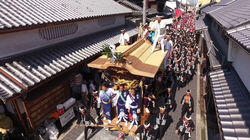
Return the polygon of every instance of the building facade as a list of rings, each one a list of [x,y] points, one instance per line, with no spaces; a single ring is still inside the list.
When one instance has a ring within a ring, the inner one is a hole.
[[[71,81],[74,76],[83,71],[83,67],[94,58],[100,54],[103,44],[118,44],[121,28],[125,28],[130,37],[137,35],[137,30],[134,25],[125,25],[126,16],[130,16],[131,10],[119,4],[112,0],[99,0],[77,1],[73,0],[67,1],[44,1],[32,0],[29,4],[24,1],[4,1],[0,2],[5,15],[0,15],[0,95],[1,103],[0,108],[1,114],[5,114],[11,118],[15,124],[27,134],[36,131],[42,123],[53,115],[57,109],[57,105],[63,103],[72,97]]]

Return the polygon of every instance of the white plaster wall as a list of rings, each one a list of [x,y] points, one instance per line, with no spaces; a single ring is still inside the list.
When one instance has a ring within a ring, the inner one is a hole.
[[[39,29],[28,30],[10,33],[4,34],[0,34],[0,58],[6,57],[9,56],[39,48],[54,44],[63,41],[90,34],[93,33],[108,29],[123,25],[125,24],[125,16],[123,15],[117,15],[117,16],[97,18],[93,20],[91,20],[76,22],[78,25],[78,31],[74,34],[51,40],[46,40],[42,38],[39,34]],[[98,24],[98,20],[105,22],[105,20],[110,20],[110,18],[115,18],[115,20],[114,24],[106,26],[101,26]]]
[[[222,50],[224,55],[227,57],[228,51],[228,46],[225,40],[223,39],[222,34],[225,34],[223,33],[222,32],[223,29],[219,27],[219,32],[217,29],[219,25],[217,25],[217,23],[213,21],[212,24],[211,28],[212,34],[215,38],[220,48],[217,48],[221,50]],[[216,23],[216,27],[215,25]]]
[[[239,76],[243,82],[245,86],[248,90],[250,93],[250,55],[245,52],[241,47],[234,43],[232,43],[232,45],[233,49],[231,50],[233,55],[233,60],[232,64],[234,68],[237,72]]]

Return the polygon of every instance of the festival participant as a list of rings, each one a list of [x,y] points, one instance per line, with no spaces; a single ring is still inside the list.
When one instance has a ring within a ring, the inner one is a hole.
[[[87,81],[85,80],[83,80],[83,82],[81,86],[82,98],[84,106],[88,107],[86,106],[88,106],[89,97],[88,99],[89,93],[87,86]]]
[[[138,113],[140,113],[140,95],[139,97],[138,92],[136,95],[136,91],[133,87],[131,90],[130,88],[130,93],[127,97],[126,101],[125,106],[128,111],[132,116],[132,119],[130,121],[130,125],[128,129],[130,130],[134,125],[137,129],[138,123],[139,118]]]
[[[171,37],[170,36],[166,36],[166,38],[163,38],[161,41],[161,46],[165,49],[163,50],[168,52],[167,53],[164,59],[164,68],[168,67],[167,66],[167,60],[169,56],[173,49],[173,42],[171,41]]]
[[[173,94],[170,87],[169,89],[168,87],[167,95],[165,103],[166,109],[166,113],[169,113],[173,107],[174,99]]]
[[[128,45],[129,43],[129,35],[127,34],[125,29],[123,29],[122,28],[120,37],[119,41],[120,45]]]
[[[140,23],[138,27],[137,26],[138,30],[138,35],[137,39],[138,39],[142,38],[143,32],[143,23]]]
[[[98,102],[100,105],[101,103],[103,107],[103,111],[105,116],[104,120],[106,120],[107,118],[108,122],[109,125],[111,122],[111,113],[112,101],[113,89],[109,88],[107,88],[108,86],[106,83],[102,85],[102,90],[100,90],[99,95]],[[107,123],[103,123],[106,124],[107,124]]]
[[[151,120],[149,116],[149,119],[147,121],[146,120],[144,124],[139,127],[138,128],[135,132],[135,133],[137,140],[140,140],[140,136],[139,138],[138,134],[142,134],[142,140],[149,140],[153,139],[151,140],[155,139],[156,135],[156,133],[154,129],[153,124],[152,126],[150,122]]]
[[[117,95],[118,96],[117,105],[117,110],[118,120],[116,122],[117,125],[119,122],[125,122],[125,126],[127,126],[128,122],[128,115],[127,110],[125,106],[126,101],[128,93],[128,91],[124,90],[124,85],[120,85],[119,87],[119,91]]]
[[[156,99],[154,95],[153,96],[153,91],[152,84],[151,80],[147,79],[144,84],[143,91],[144,95],[143,93],[143,96],[145,108],[146,113],[150,113],[150,111],[152,111],[155,106],[155,99]]]
[[[143,31],[142,37],[141,38],[146,40],[147,38],[148,40],[149,28],[148,30],[148,25],[144,25],[142,29]]]
[[[165,35],[166,28],[165,30],[166,23],[163,23],[161,17],[158,16],[157,20],[158,21],[154,23],[153,27],[155,30],[155,37],[152,48],[151,53],[153,53],[155,49],[155,47],[156,47],[159,40],[161,41],[161,40]],[[162,45],[161,47],[162,51],[162,53],[164,53],[164,49]]]
[[[160,98],[160,97],[159,95],[165,92],[166,90],[167,92],[166,80],[163,73],[164,72],[158,71],[155,77],[154,82],[154,87],[153,91],[155,95],[155,97]]]
[[[86,107],[82,106],[80,107],[79,108],[79,113],[77,115],[77,127],[80,128],[78,127],[82,124],[81,123],[85,125],[86,125],[84,129],[84,135],[86,140],[87,138],[88,130],[89,128],[93,130],[91,131],[94,132],[96,130],[95,127],[88,126],[88,125],[92,125],[96,124],[95,120],[93,118],[90,114],[89,110]]]
[[[94,81],[91,81],[89,85],[90,90],[89,88],[90,101],[90,104],[91,110],[93,107],[96,111],[96,115],[98,116],[98,120],[101,118],[100,113],[100,106],[99,108],[97,101],[98,103],[97,97],[98,99],[98,93],[95,83],[94,85]]]
[[[159,105],[159,112],[156,117],[156,123],[154,127],[154,130],[155,128],[157,134],[157,138],[160,139],[163,137],[167,127],[167,125],[166,125],[169,118],[168,114],[165,111],[165,107],[163,102],[162,101],[158,101],[160,102]]]
[[[185,95],[182,97],[181,102],[182,111],[181,114],[181,119],[186,113],[189,117],[193,112],[194,108],[194,102],[193,98],[190,93],[191,93],[191,90],[187,90]]]
[[[189,140],[187,139],[191,138],[191,132],[194,131],[195,127],[194,123],[191,119],[191,116],[187,116],[186,114],[186,116],[179,120],[179,121],[176,126],[176,132],[179,136],[180,134],[180,139],[183,140]]]

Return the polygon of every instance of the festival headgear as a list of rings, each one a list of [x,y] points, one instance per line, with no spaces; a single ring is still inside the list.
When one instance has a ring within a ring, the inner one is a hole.
[[[187,115],[187,113],[184,118],[187,120],[191,120],[191,115]]]
[[[81,106],[80,108],[79,106],[79,111],[82,111],[87,109],[83,106]]]
[[[162,18],[164,16],[156,15],[157,18]]]
[[[191,90],[187,90],[186,93],[189,94],[191,93]]]
[[[163,105],[161,106],[159,106],[160,111],[161,110],[165,110],[165,106]]]
[[[149,127],[150,126],[150,122],[147,120],[146,122],[145,120],[144,127]]]
[[[108,87],[109,87],[109,84],[106,82],[105,82],[101,84],[103,85],[101,86]]]

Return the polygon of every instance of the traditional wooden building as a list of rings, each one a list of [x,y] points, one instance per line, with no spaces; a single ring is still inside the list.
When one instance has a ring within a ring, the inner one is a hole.
[[[56,111],[56,105],[61,104],[72,96],[70,88],[70,77],[78,73],[87,62],[99,54],[102,50],[102,44],[118,44],[121,28],[126,28],[128,34],[132,37],[137,34],[137,29],[131,25],[125,24],[126,17],[132,12],[129,8],[124,7],[112,0],[69,0],[65,1],[57,0],[49,1],[51,0],[32,0],[30,1],[0,1],[0,18],[0,92],[1,106],[0,113],[5,112],[11,116],[16,123],[21,125],[26,132],[36,130],[41,123],[49,117],[52,113]]]
[[[217,121],[220,139],[230,140],[231,139],[250,139],[250,111],[249,107],[250,103],[250,93],[249,95],[250,87],[250,76],[249,72],[250,64],[248,61],[250,60],[250,46],[249,40],[250,36],[249,23],[250,15],[248,14],[250,7],[250,1],[240,0],[221,0],[220,2],[204,6],[201,10],[201,16],[197,22],[197,30],[201,31],[201,36],[200,41],[207,51],[204,55],[209,59],[209,68],[210,70],[207,76],[208,89],[206,97],[209,97],[207,109],[210,110],[214,108],[215,112],[215,117],[217,118],[209,122]]]

